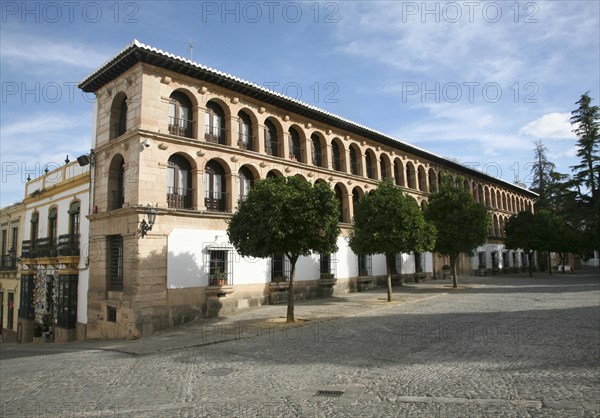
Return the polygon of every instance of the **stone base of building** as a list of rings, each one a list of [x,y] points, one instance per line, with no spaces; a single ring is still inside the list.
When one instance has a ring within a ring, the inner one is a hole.
[[[25,319],[19,318],[17,328],[17,334],[16,338],[18,342],[25,343],[29,343],[33,342],[34,334],[34,321],[31,319]]]
[[[54,329],[54,341],[59,343],[73,341],[77,339],[77,329],[75,328],[71,328],[69,329],[63,328],[56,326]]]
[[[13,330],[3,329],[1,329],[0,338],[0,342],[6,343],[11,342],[16,342],[17,340],[17,332]]]

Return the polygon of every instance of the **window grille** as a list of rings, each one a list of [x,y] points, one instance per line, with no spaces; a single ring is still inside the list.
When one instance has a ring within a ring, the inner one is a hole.
[[[106,315],[108,323],[109,322],[117,322],[117,312],[116,308],[111,306],[107,306],[107,315]]]
[[[18,313],[19,318],[26,319],[33,319],[34,317],[33,290],[34,291],[34,275],[22,275],[20,283],[21,285],[20,297],[20,301]]]
[[[358,272],[359,276],[371,276],[372,274],[372,256],[370,255],[359,255],[357,256],[358,260]]]
[[[222,273],[225,273],[227,280],[227,285],[233,285],[232,272],[233,274],[233,256],[232,251],[219,249],[209,250],[208,267],[209,281],[209,285],[215,285],[217,280]]]
[[[57,322],[58,326],[69,329],[75,328],[77,317],[77,297],[78,275],[65,275],[63,276],[59,276],[58,285],[58,291]]]
[[[123,267],[124,258],[123,237],[120,235],[112,235],[107,237],[107,261],[108,283],[108,290],[113,291],[123,291]]]
[[[332,273],[335,277],[336,273],[337,261],[336,253],[331,254],[320,254],[320,273]]]
[[[281,254],[274,254],[271,258],[271,281],[277,282],[280,281],[289,281],[291,273],[291,266],[289,260],[285,255]]]

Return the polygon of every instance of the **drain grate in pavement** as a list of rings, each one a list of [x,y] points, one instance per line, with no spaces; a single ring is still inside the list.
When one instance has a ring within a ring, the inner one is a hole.
[[[331,397],[335,397],[336,398],[341,397],[344,393],[344,391],[328,390],[318,390],[315,396]]]
[[[215,368],[203,372],[206,374],[212,376],[226,376],[234,372],[234,369],[228,368]]]

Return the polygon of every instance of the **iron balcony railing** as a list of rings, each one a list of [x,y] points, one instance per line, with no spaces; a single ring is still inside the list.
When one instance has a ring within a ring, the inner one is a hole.
[[[55,238],[51,238],[47,237],[48,238],[41,238],[36,241],[36,257],[56,257],[58,254],[58,248],[57,243]]]
[[[170,134],[180,136],[191,138],[192,136],[192,127],[193,121],[181,118],[169,117],[169,125],[168,129]]]
[[[222,128],[209,125],[205,125],[205,141],[209,142],[221,144],[226,144],[226,130]]]
[[[222,212],[226,212],[227,192],[214,192],[206,191],[205,196],[205,205],[207,210],[209,211]]]
[[[167,202],[169,208],[186,209],[192,209],[192,201],[193,189],[187,188],[180,188],[168,187],[167,194]]]
[[[13,255],[6,254],[1,256],[0,261],[0,270],[16,270],[16,257]]]
[[[290,159],[293,160],[300,162],[302,158],[302,152],[300,147],[292,147],[290,150]]]
[[[253,138],[253,137],[248,134],[244,134],[240,132],[238,135],[238,146],[242,149],[248,150],[252,150]]]
[[[22,258],[35,258],[36,256],[35,247],[36,246],[31,244],[35,244],[35,240],[33,243],[31,240],[23,240],[22,243],[22,248],[21,255],[22,253]]]
[[[80,245],[79,234],[65,234],[58,237],[58,255],[63,256],[80,256]]]

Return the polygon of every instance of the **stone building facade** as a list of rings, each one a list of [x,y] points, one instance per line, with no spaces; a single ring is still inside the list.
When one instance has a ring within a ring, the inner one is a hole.
[[[96,94],[92,166],[90,245],[96,256],[90,254],[87,329],[88,338],[134,338],[202,316],[215,315],[226,310],[281,301],[285,290],[287,259],[276,254],[270,259],[247,259],[240,257],[226,240],[227,221],[256,181],[271,176],[300,176],[311,182],[328,182],[337,195],[342,211],[338,253],[304,257],[298,263],[297,292],[299,298],[358,290],[377,282],[385,273],[384,255],[358,257],[350,250],[346,238],[352,226],[354,203],[375,187],[380,179],[389,178],[423,205],[439,187],[441,175],[464,177],[464,185],[493,215],[489,244],[476,256],[463,260],[462,271],[470,273],[483,261],[490,273],[505,262],[520,264],[521,255],[501,258],[503,226],[512,213],[532,209],[534,194],[521,187],[499,180],[358,124],[239,79],[135,41],[79,84],[83,91]],[[398,277],[411,277],[415,271],[438,275],[444,261],[431,254],[398,254],[395,265]],[[153,214],[157,216],[151,230],[140,228]],[[321,280],[333,274],[335,284]]]
[[[18,263],[18,257],[20,253],[21,243],[21,238],[23,231],[23,221],[24,205],[20,202],[0,209],[0,232],[1,236],[0,269],[0,327],[1,341],[14,341],[18,336],[17,316],[19,308],[20,293]]]

